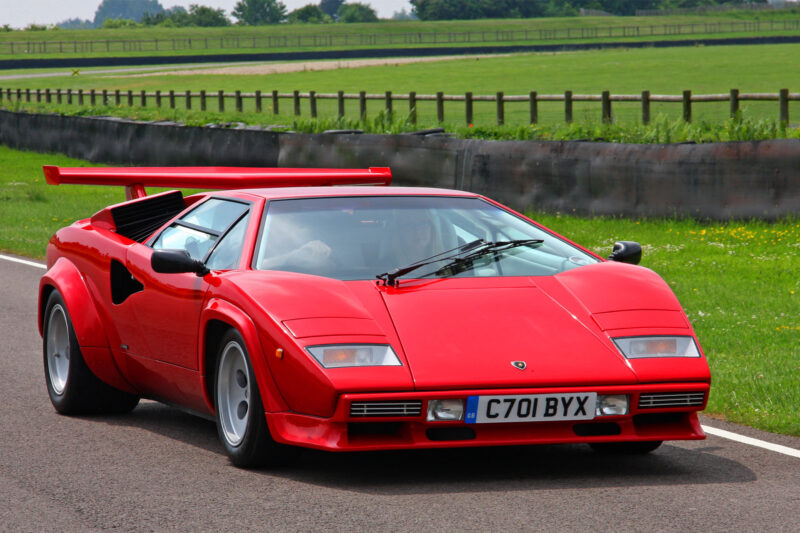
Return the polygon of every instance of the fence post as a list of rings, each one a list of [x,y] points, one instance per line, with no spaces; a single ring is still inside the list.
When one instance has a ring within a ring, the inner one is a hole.
[[[56,88],[56,100],[58,104],[61,104],[62,102],[62,91],[59,87],[57,90]]]
[[[278,91],[273,89],[272,94],[272,102],[273,114],[278,116],[279,112],[279,102]]]
[[[359,91],[359,112],[360,120],[366,121],[367,115],[367,110],[366,91]]]
[[[440,91],[436,95],[437,115],[437,119],[439,123],[444,123],[444,93]]]
[[[262,108],[261,91],[256,89],[255,94],[255,106],[257,114],[262,112]]]
[[[169,90],[169,103],[170,109],[174,109],[175,107],[175,94],[174,90]]]
[[[185,106],[187,110],[191,110],[192,108],[192,103],[191,98],[192,100],[192,95],[191,90],[186,90],[185,95]]]
[[[504,92],[497,92],[496,95],[497,121],[497,125],[504,125]]]
[[[739,111],[739,89],[730,89],[730,117],[734,119]]]
[[[121,99],[120,90],[116,89],[114,94],[115,100],[115,106],[120,107],[121,105]],[[58,97],[59,99],[59,103],[60,101],[60,93]]]
[[[84,100],[83,89],[78,89],[78,104],[79,106],[83,106],[84,104]]]
[[[392,121],[393,108],[392,95],[392,91],[385,91],[385,111],[387,120]]]
[[[473,125],[473,92],[465,92],[465,109],[466,123],[468,127]]]
[[[344,91],[341,90],[337,92],[338,119],[344,118],[345,112]]]
[[[131,107],[134,105],[134,101],[133,92],[132,90],[128,90],[127,93],[127,102],[129,107]]]
[[[416,97],[416,92],[412,90],[409,94],[409,118],[412,124],[416,125],[417,123]]]
[[[200,103],[201,109],[202,111],[206,111],[207,107],[206,98],[206,91],[201,89],[200,94]]]
[[[218,108],[219,112],[224,112],[225,108],[224,95],[224,91],[219,89],[218,94]]]
[[[602,112],[602,122],[605,124],[610,124],[613,122],[612,111],[612,106],[610,96],[610,92],[607,90],[602,92],[601,96]]]
[[[650,122],[651,113],[650,112],[650,91],[646,90],[642,92],[641,96],[642,108],[642,123],[647,126]]]
[[[236,90],[235,93],[235,108],[237,112],[241,113],[243,110],[243,102],[240,90]]]
[[[161,92],[160,90],[156,90],[155,93],[155,99],[156,107],[160,108],[162,103],[161,96]]]
[[[109,105],[108,104],[108,91],[105,89],[103,89],[101,95],[102,93],[102,104],[105,106]],[[49,95],[46,95],[48,99],[49,102]]]
[[[21,100],[22,96],[22,89],[18,88],[16,91],[16,100],[18,104]]]
[[[41,103],[41,89],[36,89],[36,101],[37,103]]]
[[[3,91],[1,87],[0,89],[0,102],[2,102],[3,96]]]
[[[310,113],[312,118],[315,119],[317,118],[317,107],[316,92],[312,90],[309,93],[309,97]]]
[[[147,95],[145,90],[141,90],[140,95],[140,99],[141,107],[146,107],[147,103]]]
[[[779,95],[779,119],[780,123],[788,125],[789,121],[789,90],[785,88],[780,90]]]
[[[683,120],[688,123],[691,123],[692,119],[691,90],[683,90]]]
[[[298,117],[301,113],[300,100],[299,90],[294,90],[293,93],[293,99],[294,115]]]
[[[538,121],[538,109],[537,92],[532,90],[529,94],[529,100],[530,124],[536,124]]]
[[[573,114],[572,91],[565,91],[564,97],[565,109],[565,122],[570,124],[573,120]]]
[[[46,88],[45,91],[45,102],[47,103],[51,103],[52,101],[51,92],[49,88]],[[105,89],[104,92],[105,94]]]

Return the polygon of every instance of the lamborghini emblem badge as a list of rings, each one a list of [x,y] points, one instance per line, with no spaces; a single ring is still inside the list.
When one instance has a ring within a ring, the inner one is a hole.
[[[516,368],[520,370],[524,370],[527,366],[525,361],[512,361],[511,364]]]

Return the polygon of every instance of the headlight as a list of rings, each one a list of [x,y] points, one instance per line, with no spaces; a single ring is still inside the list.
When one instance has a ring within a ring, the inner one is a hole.
[[[429,400],[428,405],[427,421],[458,421],[463,420],[464,414],[464,399],[442,399],[440,400]]]
[[[612,339],[622,354],[628,359],[645,358],[680,357],[697,358],[700,354],[693,338],[688,336],[651,336],[649,337],[621,337]]]
[[[383,366],[403,366],[390,345],[349,344],[351,345],[331,345],[309,346],[305,349],[325,368]]]
[[[597,395],[596,416],[605,416],[624,415],[628,413],[628,395]]]

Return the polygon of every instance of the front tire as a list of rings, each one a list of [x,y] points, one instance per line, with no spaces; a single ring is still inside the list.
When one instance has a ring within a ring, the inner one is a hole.
[[[214,396],[218,434],[228,456],[235,466],[246,468],[280,464],[286,461],[291,453],[290,448],[275,442],[270,435],[259,390],[243,338],[236,330],[230,329],[221,341],[216,366]]]
[[[139,402],[138,396],[115,389],[103,382],[92,373],[83,358],[65,302],[58,290],[54,290],[49,296],[46,307],[43,326],[43,354],[46,383],[51,402],[58,413],[69,415],[96,413],[123,413],[131,411]]]
[[[637,441],[635,442],[622,442],[592,443],[588,445],[597,453],[612,455],[643,455],[651,452],[660,447],[663,441]]]

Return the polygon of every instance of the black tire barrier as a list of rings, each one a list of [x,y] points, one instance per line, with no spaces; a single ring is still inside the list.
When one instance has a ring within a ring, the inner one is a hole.
[[[483,194],[521,211],[533,210],[583,215],[606,215],[636,217],[689,217],[718,220],[751,218],[772,220],[800,213],[800,139],[698,144],[669,144],[645,145],[565,141],[561,142],[465,140],[439,136],[344,134],[300,134],[241,129],[179,126],[173,123],[146,123],[103,117],[94,118],[18,113],[0,110],[0,143],[16,149],[61,153],[81,159],[112,164],[148,166],[273,166],[328,168],[391,166],[395,185],[425,186],[467,190]]]

